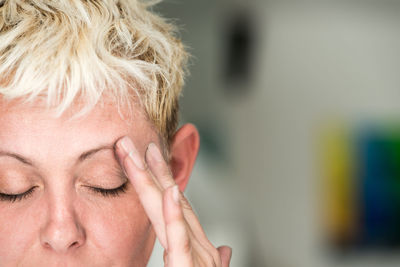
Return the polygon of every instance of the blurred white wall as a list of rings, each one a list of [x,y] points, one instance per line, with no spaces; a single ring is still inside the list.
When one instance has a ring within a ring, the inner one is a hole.
[[[245,122],[238,129],[250,128],[257,135],[251,140],[262,140],[259,146],[250,147],[246,142],[234,142],[243,144],[235,154],[240,155],[254,155],[258,158],[262,158],[263,164],[254,162],[247,157],[238,160],[247,162],[242,174],[248,173],[254,180],[250,184],[259,193],[255,205],[262,199],[263,204],[256,210],[264,210],[257,220],[267,264],[272,259],[271,266],[339,266],[343,265],[378,266],[389,264],[382,260],[359,257],[339,262],[326,258],[321,250],[317,209],[318,203],[315,178],[315,138],[319,123],[337,117],[348,119],[357,119],[364,117],[399,116],[400,87],[398,71],[400,70],[398,49],[400,40],[399,29],[399,4],[382,1],[317,1],[299,2],[278,1],[267,4],[264,10],[263,47],[260,64],[260,74],[255,86],[257,90],[247,108],[232,113],[233,117],[242,115],[241,122]],[[246,138],[246,133],[237,133],[242,140]],[[246,119],[252,116],[256,119],[252,122]]]
[[[222,141],[222,160],[202,150],[187,193],[192,201],[211,240],[217,242],[231,242],[234,251],[233,266],[311,267],[340,266],[398,266],[400,261],[396,255],[365,255],[337,260],[328,255],[321,244],[318,205],[320,200],[316,186],[315,141],[319,125],[325,121],[335,118],[351,120],[400,116],[400,1],[323,1],[277,1],[186,0],[182,1],[164,1],[159,10],[168,17],[178,18],[184,29],[182,37],[195,57],[182,102],[183,119],[215,131]],[[256,23],[257,43],[254,49],[256,56],[253,62],[255,72],[251,81],[237,86],[246,86],[250,90],[242,97],[230,97],[221,73],[224,50],[223,29],[228,17],[241,9],[250,9]]]

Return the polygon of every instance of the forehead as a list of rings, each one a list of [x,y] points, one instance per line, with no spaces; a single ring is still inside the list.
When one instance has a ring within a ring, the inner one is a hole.
[[[81,117],[72,119],[71,117],[77,109],[73,106],[58,118],[54,111],[46,109],[39,103],[32,105],[23,105],[18,102],[10,102],[0,101],[0,149],[18,153],[42,163],[51,162],[58,165],[69,162],[75,161],[77,157],[83,152],[100,146],[114,143],[120,138],[125,135],[130,136],[138,147],[138,150],[145,150],[147,144],[152,141],[156,142],[158,137],[151,124],[146,118],[141,110],[136,106],[132,105],[132,111],[130,117],[126,116],[127,112],[122,110],[122,117],[116,106],[109,103],[102,105],[98,105]]]

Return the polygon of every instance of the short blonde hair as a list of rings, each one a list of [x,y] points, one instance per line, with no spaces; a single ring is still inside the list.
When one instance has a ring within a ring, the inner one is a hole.
[[[77,100],[83,100],[85,104],[77,116],[84,114],[101,101],[102,96],[110,95],[119,107],[127,105],[129,108],[133,99],[139,99],[149,119],[153,122],[164,142],[168,145],[178,125],[178,101],[183,84],[186,64],[188,56],[181,41],[176,39],[176,27],[150,10],[155,1],[125,0],[6,0],[0,2],[0,94],[7,99],[21,98],[28,103],[37,98],[46,99],[47,107],[55,108],[59,116]]]

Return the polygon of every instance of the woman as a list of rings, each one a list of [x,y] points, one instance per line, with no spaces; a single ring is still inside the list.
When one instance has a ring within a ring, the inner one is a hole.
[[[157,237],[165,249],[164,260],[166,266],[229,266],[231,249],[225,246],[216,248],[208,241],[195,215],[181,192],[186,186],[199,148],[199,136],[194,126],[188,123],[177,131],[178,98],[183,84],[184,68],[187,56],[180,41],[175,38],[173,26],[149,11],[150,4],[133,0],[71,1],[37,1],[10,0],[0,2],[0,212],[0,266],[146,266]]]

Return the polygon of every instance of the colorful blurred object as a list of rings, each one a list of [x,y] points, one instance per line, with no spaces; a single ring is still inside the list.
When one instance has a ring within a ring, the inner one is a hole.
[[[322,156],[323,194],[325,199],[323,209],[325,229],[329,244],[341,250],[357,250],[372,249],[377,250],[400,247],[400,126],[392,123],[379,123],[373,124],[369,123],[361,126],[352,127],[348,125],[339,123],[325,129],[321,139]]]
[[[323,182],[323,195],[325,199],[322,209],[324,216],[324,222],[329,243],[337,247],[345,247],[355,241],[357,213],[355,195],[356,188],[354,176],[355,172],[354,167],[354,152],[351,139],[350,134],[343,125],[338,124],[336,125],[331,125],[325,129],[322,138],[322,145],[318,147],[322,149],[322,174],[324,178]]]

